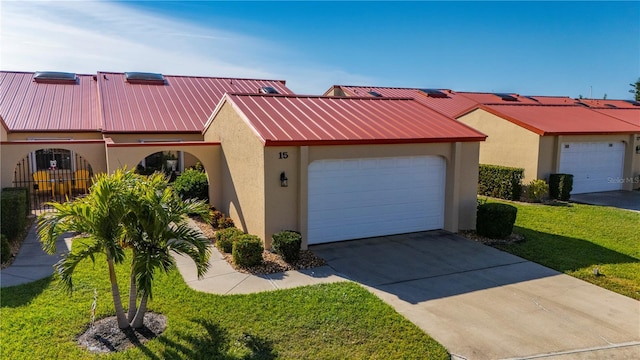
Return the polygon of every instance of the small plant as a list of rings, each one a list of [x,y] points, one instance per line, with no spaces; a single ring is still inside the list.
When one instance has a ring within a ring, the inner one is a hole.
[[[0,261],[1,263],[5,263],[10,259],[11,255],[11,249],[10,244],[8,240],[4,234],[0,234]]]
[[[511,205],[499,203],[487,203],[478,207],[476,228],[478,235],[484,236],[493,239],[503,239],[511,235],[517,214],[517,208]]]
[[[244,232],[236,228],[232,227],[216,231],[214,237],[216,242],[215,244],[218,249],[226,253],[232,253],[233,245],[236,240],[240,236],[244,234]]]
[[[302,238],[300,233],[295,231],[282,231],[271,236],[273,241],[272,244],[273,250],[284,259],[287,263],[295,263],[299,258]]]
[[[224,214],[221,212],[217,210],[211,210],[210,215],[211,213],[211,223],[215,226],[217,227],[220,220],[220,219],[224,218]]]
[[[264,248],[261,239],[254,235],[245,234],[240,236],[239,236],[233,245],[232,256],[235,264],[241,267],[249,267],[259,265],[262,261],[262,255]]]
[[[177,177],[173,183],[174,188],[183,199],[191,199],[193,198],[201,200],[208,201],[208,181],[206,173],[195,169],[186,169],[181,175]]]
[[[218,229],[223,229],[235,227],[235,225],[232,219],[227,217],[226,217],[222,216],[224,217],[218,219],[217,226]]]
[[[547,195],[549,191],[549,187],[547,183],[543,180],[539,179],[535,179],[528,184],[527,191],[527,196],[530,201],[537,202],[541,202],[543,198]]]

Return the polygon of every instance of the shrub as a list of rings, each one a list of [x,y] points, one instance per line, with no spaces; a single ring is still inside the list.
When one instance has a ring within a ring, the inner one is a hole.
[[[206,173],[195,169],[186,169],[181,175],[177,177],[173,183],[173,187],[183,199],[189,199],[193,198],[201,200],[208,201],[208,182]]]
[[[547,183],[543,180],[539,179],[535,179],[528,184],[527,191],[527,196],[530,201],[539,202],[547,195],[549,191],[549,187]]]
[[[213,210],[210,212],[211,216],[211,224],[212,224],[217,227],[219,223],[220,219],[224,218],[224,214],[221,212],[217,210]]]
[[[0,234],[0,262],[3,263],[7,262],[10,259],[11,255],[11,248],[8,240],[4,234]]]
[[[232,253],[233,245],[239,236],[245,233],[239,229],[235,228],[227,228],[225,229],[216,231],[214,236],[216,243],[216,247],[221,251],[228,253]]]
[[[551,174],[549,178],[549,193],[551,198],[560,200],[565,201],[569,200],[572,189],[573,183],[573,174]]]
[[[219,218],[217,223],[217,227],[220,229],[223,229],[235,227],[235,225],[232,219],[227,217],[222,216],[224,217]]]
[[[233,245],[232,256],[235,264],[242,267],[249,267],[259,265],[262,261],[262,255],[264,248],[261,239],[254,235],[245,234],[240,236],[239,236]]]
[[[301,233],[294,231],[282,231],[271,236],[273,241],[272,244],[273,250],[283,258],[286,262],[290,263],[294,263],[299,259],[301,244]]]
[[[478,235],[494,239],[500,239],[508,237],[512,233],[517,214],[517,208],[511,205],[498,203],[489,203],[478,206],[476,227]]]
[[[522,186],[521,182],[524,175],[524,169],[492,165],[481,164],[479,167],[479,175],[478,194],[488,196],[510,200],[519,200],[522,192]]]
[[[0,226],[2,234],[6,235],[10,239],[16,236],[26,227],[27,219],[25,207],[27,206],[26,192],[3,189],[0,195]]]
[[[10,192],[14,191],[17,192],[24,193],[24,204],[25,216],[27,216],[28,217],[31,213],[30,199],[30,195],[29,188],[27,187],[7,187],[9,188],[5,188],[2,190],[6,192]]]

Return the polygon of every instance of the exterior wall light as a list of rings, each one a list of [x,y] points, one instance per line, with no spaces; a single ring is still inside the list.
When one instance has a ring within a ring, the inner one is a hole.
[[[285,172],[282,172],[280,175],[280,181],[281,187],[288,187],[288,179],[285,174]]]

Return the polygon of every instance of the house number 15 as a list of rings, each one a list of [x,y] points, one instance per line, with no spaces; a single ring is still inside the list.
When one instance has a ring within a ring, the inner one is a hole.
[[[288,152],[279,152],[279,159],[287,159],[289,157]]]

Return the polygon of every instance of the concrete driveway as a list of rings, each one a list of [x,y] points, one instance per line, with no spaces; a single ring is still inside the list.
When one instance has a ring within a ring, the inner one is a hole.
[[[433,231],[311,246],[314,252],[325,259],[338,274],[362,284],[445,346],[456,359],[640,359],[640,302],[609,291],[520,258],[443,231]]]
[[[640,212],[640,191],[611,191],[607,192],[602,192],[581,194],[571,195],[570,200],[574,202],[603,206],[618,207],[616,208],[631,210]]]

